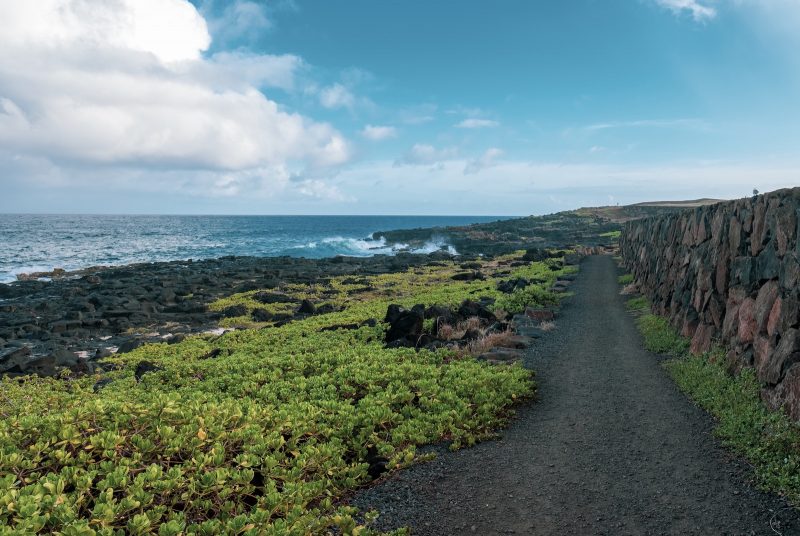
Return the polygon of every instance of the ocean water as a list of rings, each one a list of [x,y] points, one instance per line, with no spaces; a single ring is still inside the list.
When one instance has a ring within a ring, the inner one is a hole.
[[[120,265],[142,262],[212,258],[230,255],[257,256],[290,256],[316,258],[344,255],[367,256],[377,254],[392,254],[396,249],[371,238],[373,232],[411,228],[462,225],[502,219],[498,217],[464,216],[159,216],[137,215],[34,215],[0,214],[0,283],[16,280],[17,274],[61,268],[72,270],[100,265]],[[420,252],[433,251],[448,245],[439,239],[421,248]]]

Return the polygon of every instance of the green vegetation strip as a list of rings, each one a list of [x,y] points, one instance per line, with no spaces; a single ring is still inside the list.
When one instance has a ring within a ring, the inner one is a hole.
[[[785,496],[796,506],[800,506],[800,427],[782,412],[769,410],[759,397],[759,384],[752,369],[746,369],[735,375],[730,375],[725,366],[725,352],[718,349],[705,355],[695,356],[688,354],[689,340],[677,335],[666,319],[648,313],[649,305],[640,299],[629,301],[629,307],[643,314],[638,321],[647,349],[651,351],[675,356],[664,363],[666,369],[679,386],[700,406],[719,420],[714,432],[727,447],[746,458],[754,468],[759,486]]]
[[[619,239],[621,235],[621,231],[619,230],[613,230],[615,231],[604,232],[606,233],[602,233],[598,236],[602,237],[614,239]]]
[[[626,285],[634,282],[634,276],[631,274],[625,274],[620,276],[619,275],[618,280],[619,284],[624,285]]]
[[[451,276],[461,270],[451,262],[398,274],[359,278],[357,284],[338,277],[314,286],[276,289],[294,297],[322,299],[341,310],[275,327],[252,326],[217,337],[197,336],[175,345],[149,345],[110,360],[116,369],[103,377],[111,382],[96,390],[97,377],[19,380],[7,378],[0,380],[0,534],[157,534],[161,536],[185,534],[370,534],[358,512],[342,503],[345,495],[373,480],[368,471],[373,460],[382,458],[391,472],[417,461],[416,447],[446,439],[454,449],[491,436],[512,414],[512,405],[535,392],[531,373],[520,366],[492,366],[443,350],[383,349],[384,324],[320,332],[319,329],[383,318],[388,303],[454,305],[469,297],[490,296],[509,311],[555,299],[545,290],[564,269],[552,261],[521,265],[516,255],[481,263],[480,271],[492,277],[484,281],[452,281]],[[507,296],[494,289],[499,278],[533,278],[541,283]],[[234,304],[263,307],[246,293],[229,297],[212,306],[221,309]],[[143,359],[162,368],[135,381],[133,371]],[[245,317],[233,322],[250,323]]]

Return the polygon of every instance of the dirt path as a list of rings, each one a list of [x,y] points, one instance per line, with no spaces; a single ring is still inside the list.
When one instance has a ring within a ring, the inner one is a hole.
[[[414,535],[478,534],[641,535],[657,534],[800,535],[800,516],[778,497],[760,492],[747,482],[751,474],[743,462],[730,458],[711,436],[712,420],[680,393],[658,363],[658,358],[642,349],[640,336],[618,293],[617,272],[611,257],[590,257],[582,264],[575,295],[564,308],[556,333],[532,351],[527,364],[537,371],[540,401],[524,406],[501,440],[488,442],[454,453],[444,452],[433,462],[413,467],[385,483],[362,493],[353,502],[363,508],[374,507],[382,511],[381,528],[411,526]]]

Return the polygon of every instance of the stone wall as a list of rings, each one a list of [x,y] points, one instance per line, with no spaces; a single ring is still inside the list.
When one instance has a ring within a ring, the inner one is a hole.
[[[784,406],[794,419],[800,420],[800,337],[799,324],[800,280],[800,187],[778,191],[755,197],[720,203],[678,213],[628,222],[619,241],[623,260],[644,294],[652,300],[655,312],[667,316],[683,335],[691,338],[691,348],[694,353],[707,352],[716,342],[729,349],[726,360],[732,373],[744,367],[753,367],[762,386],[762,398],[773,408]]]

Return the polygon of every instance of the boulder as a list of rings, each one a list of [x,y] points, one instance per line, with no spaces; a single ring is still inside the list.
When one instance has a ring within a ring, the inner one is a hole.
[[[272,320],[274,316],[271,312],[266,309],[262,308],[257,308],[252,311],[251,316],[252,319],[257,322],[268,322]]]
[[[54,377],[57,373],[56,361],[55,357],[49,355],[47,356],[39,357],[27,362],[23,368],[23,372],[27,374],[34,374],[43,377]]]
[[[551,321],[555,319],[555,314],[553,310],[545,308],[535,308],[527,307],[524,312],[525,316],[533,320],[538,322]]]
[[[508,348],[502,348],[496,347],[478,356],[478,361],[485,361],[491,364],[499,364],[510,365],[522,361],[524,358],[524,353],[519,350]]]
[[[757,359],[758,372],[758,376],[761,381],[767,384],[772,385],[778,384],[783,377],[786,370],[795,363],[800,362],[800,331],[793,328],[782,336],[780,342],[775,350],[760,360]]]
[[[9,372],[14,372],[21,373],[24,365],[29,361],[31,354],[31,350],[26,346],[20,347],[11,347],[0,350],[0,373]]]
[[[135,369],[134,376],[137,382],[141,382],[143,376],[149,373],[154,372],[165,370],[163,368],[156,365],[148,361],[140,361]]]
[[[496,286],[497,290],[501,292],[510,294],[517,290],[523,289],[531,283],[527,279],[523,278],[516,278],[512,279],[498,282]]]
[[[93,385],[93,393],[97,393],[112,383],[114,381],[108,378],[104,378],[99,380]]]
[[[414,347],[422,332],[424,320],[424,306],[416,306],[410,310],[403,309],[402,307],[391,305],[386,315],[387,321],[390,325],[385,338],[385,343],[391,343],[403,339],[413,343]]]
[[[239,317],[247,315],[248,311],[247,307],[241,304],[239,305],[233,305],[226,308],[222,310],[220,314],[224,318],[232,318]]]
[[[265,292],[258,292],[252,295],[252,297],[254,300],[264,304],[287,303],[294,303],[298,300],[284,294],[271,292]]]
[[[116,353],[121,354],[128,353],[138,348],[144,344],[143,340],[137,339],[130,339],[120,344]]]
[[[484,280],[485,276],[481,272],[477,271],[472,271],[468,272],[463,272],[454,274],[450,279],[457,281],[467,281]]]
[[[468,329],[464,334],[459,340],[465,342],[469,342],[474,341],[480,339],[485,335],[480,330],[474,329]]]
[[[458,315],[464,319],[468,318],[475,317],[491,322],[495,322],[497,319],[495,315],[487,308],[479,303],[470,300],[466,300],[458,307]]]

